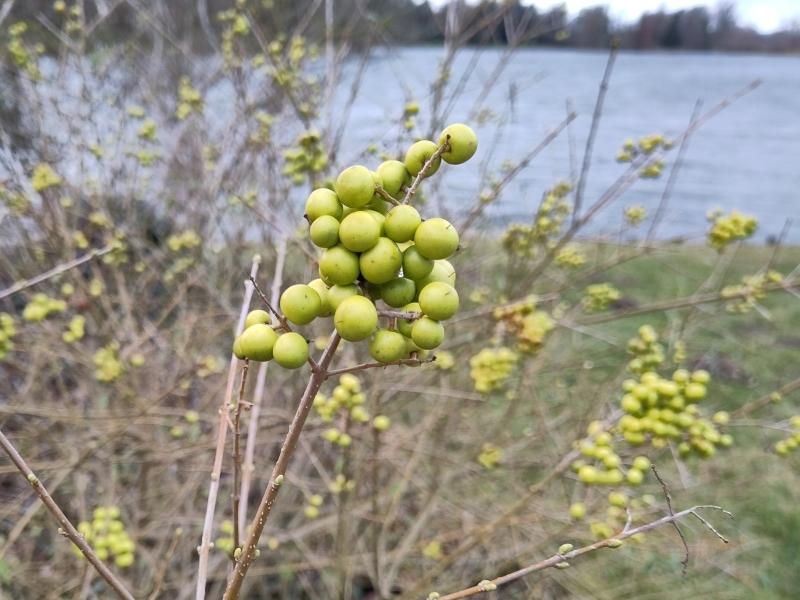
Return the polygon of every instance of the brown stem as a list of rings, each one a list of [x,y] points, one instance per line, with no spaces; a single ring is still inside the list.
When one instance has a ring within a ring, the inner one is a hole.
[[[125,600],[133,600],[132,594],[126,589],[124,585],[98,557],[84,538],[75,528],[58,505],[49,494],[44,486],[30,468],[4,433],[0,430],[0,445],[19,471],[28,481],[46,508],[55,518],[59,524],[61,532],[79,548],[81,552],[101,576],[111,587],[119,597]]]
[[[402,204],[407,204],[415,194],[421,182],[427,175],[435,161],[439,159],[444,152],[449,148],[449,134],[444,144],[439,145],[436,151],[430,156],[414,179],[411,185],[406,192]]]
[[[241,446],[241,433],[240,422],[247,377],[249,369],[249,360],[245,360],[242,371],[241,380],[238,396],[234,412],[233,427],[234,432],[233,469],[232,507],[233,519],[233,536],[234,550],[240,547],[239,511],[240,491],[240,483],[242,463]]]
[[[653,530],[666,524],[675,523],[684,517],[691,515],[699,519],[713,533],[724,542],[728,543],[726,539],[717,532],[697,511],[704,509],[709,509],[722,511],[729,516],[732,515],[720,507],[709,505],[698,505],[673,514],[669,514],[656,520],[640,526],[622,531],[619,535],[561,554],[556,554],[548,558],[484,583],[442,596],[439,600],[456,600],[481,594],[521,578],[531,573],[554,567],[567,561],[603,548],[614,548],[618,546],[618,542],[638,534]]]
[[[318,369],[313,370],[283,443],[268,484],[251,525],[250,532],[223,596],[224,600],[233,600],[239,597],[243,581],[255,557],[257,545],[276,499],[287,468],[312,405],[315,396],[326,377],[328,369],[341,338],[338,333],[334,333],[320,360]]]

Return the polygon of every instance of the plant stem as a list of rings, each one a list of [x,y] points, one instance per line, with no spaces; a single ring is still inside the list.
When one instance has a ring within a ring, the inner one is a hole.
[[[334,333],[318,364],[318,368],[313,370],[283,443],[268,484],[251,525],[250,532],[224,594],[224,600],[236,600],[239,596],[243,581],[255,557],[257,545],[276,499],[287,468],[312,405],[315,396],[327,376],[329,366],[341,339],[338,333]]]
[[[205,598],[211,537],[217,498],[218,495],[228,427],[228,408],[232,398],[238,360],[235,356],[231,355],[225,392],[219,411],[219,417],[215,455],[210,480],[207,504],[200,544],[198,548],[199,560],[195,599],[201,600]],[[242,331],[254,290],[253,279],[257,274],[261,258],[256,254],[252,262],[249,280],[245,281],[245,293],[240,311],[237,329],[237,334]]]
[[[239,512],[241,468],[242,466],[241,443],[241,430],[240,425],[243,400],[250,360],[245,360],[242,372],[239,392],[234,412],[233,426],[234,438],[233,461],[234,472],[232,493],[233,535],[234,549],[239,548],[241,535],[238,516]]]

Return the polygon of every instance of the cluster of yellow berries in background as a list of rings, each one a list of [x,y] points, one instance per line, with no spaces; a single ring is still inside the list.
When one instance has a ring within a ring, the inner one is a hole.
[[[649,371],[653,371],[663,364],[665,359],[663,346],[659,342],[658,336],[654,328],[649,325],[643,325],[638,329],[637,336],[627,341],[627,352],[633,356],[626,367],[633,373],[640,374]],[[686,351],[682,348],[682,344],[676,344],[676,353],[683,353]]]
[[[307,504],[304,508],[304,515],[310,519],[314,519],[318,517],[320,513],[320,508],[323,504],[324,500],[322,496],[318,494],[315,494],[310,496],[307,500]]]
[[[628,224],[633,227],[637,226],[644,221],[647,215],[647,212],[644,206],[636,204],[625,208],[624,213],[625,219]]]
[[[374,172],[361,165],[350,166],[340,173],[332,189],[318,187],[307,198],[305,212],[311,241],[322,250],[319,260],[319,278],[307,284],[295,284],[286,289],[280,297],[280,310],[287,321],[295,325],[308,325],[318,318],[333,316],[334,327],[341,338],[350,342],[369,341],[369,353],[377,362],[390,363],[439,347],[445,337],[442,322],[451,318],[459,309],[459,298],[455,288],[455,271],[447,259],[459,248],[459,234],[448,221],[438,218],[423,219],[415,208],[398,200],[407,193],[414,177],[430,176],[437,171],[442,161],[458,165],[470,159],[477,148],[477,136],[466,124],[452,124],[442,132],[438,144],[428,140],[416,141],[407,151],[404,162],[394,160],[384,161]],[[234,354],[241,359],[264,361],[273,359],[284,368],[298,368],[308,361],[308,344],[303,336],[293,331],[278,332],[271,325],[271,316],[262,310],[248,314],[244,330],[234,343]],[[383,301],[387,311],[398,309],[411,314],[405,319],[384,315],[393,326],[379,328],[379,301]],[[277,329],[287,329],[283,321]]]
[[[783,280],[783,276],[778,272],[774,270],[770,270],[765,273],[756,274],[742,277],[740,284],[725,286],[721,291],[721,295],[725,298],[731,298],[726,304],[726,310],[733,313],[747,313],[762,299],[766,297],[765,286],[770,283],[778,283]]]
[[[643,155],[650,155],[658,149],[668,150],[672,148],[673,142],[667,139],[661,134],[652,134],[643,137],[637,142],[632,139],[627,139],[624,143],[622,148],[617,155],[617,161],[621,163],[631,162],[637,157]]]
[[[626,471],[621,458],[614,450],[614,436],[612,432],[605,429],[601,422],[596,421],[591,423],[587,429],[588,437],[576,443],[577,448],[583,458],[577,460],[572,463],[572,468],[577,474],[579,480],[586,485],[619,485],[625,482],[633,486],[641,484],[649,467],[649,460],[643,456],[636,457]],[[592,462],[587,461],[592,458]]]
[[[58,186],[62,184],[63,180],[59,174],[47,163],[39,163],[34,169],[31,179],[31,184],[34,190],[41,192],[49,188]]]
[[[786,456],[795,451],[800,443],[800,415],[795,415],[789,419],[789,425],[793,432],[786,438],[775,443],[774,449],[777,454],[781,456]]]
[[[560,233],[564,221],[573,209],[567,198],[572,189],[572,185],[567,182],[560,182],[545,193],[539,206],[532,225],[513,224],[507,229],[502,238],[502,245],[510,253],[524,257],[535,257],[540,247],[550,248]]]
[[[677,369],[668,380],[652,371],[642,373],[638,379],[626,379],[622,385],[624,393],[620,401],[620,408],[626,413],[619,421],[618,428],[627,442],[633,445],[645,444],[648,440],[654,448],[665,448],[670,440],[678,442],[677,448],[682,457],[692,453],[706,458],[714,455],[718,446],[727,447],[733,443],[732,436],[718,429],[728,424],[729,416],[723,411],[715,413],[711,419],[705,418],[697,404],[705,398],[710,377],[707,371],[699,370],[691,373],[684,369]]]
[[[14,346],[13,339],[17,332],[13,317],[7,313],[0,313],[0,360],[4,359],[8,353],[13,350]]]
[[[93,357],[93,362],[96,368],[94,373],[95,377],[98,381],[107,383],[112,382],[119,378],[124,372],[124,366],[118,355],[119,344],[116,340],[97,350]]]
[[[178,104],[176,110],[176,115],[178,119],[183,120],[190,116],[192,113],[202,114],[204,106],[203,97],[199,90],[193,87],[188,77],[182,77],[179,83],[178,94]]]
[[[506,347],[484,348],[469,359],[470,375],[473,380],[475,390],[482,393],[486,393],[501,388],[510,376],[520,356],[514,351]]]
[[[516,339],[516,349],[521,352],[530,353],[536,352],[542,345],[545,337],[554,327],[554,323],[549,314],[544,311],[536,310],[537,302],[536,296],[531,295],[517,302],[496,308],[493,315],[496,320],[502,321],[506,329]]]
[[[52,314],[64,312],[67,308],[67,303],[63,300],[51,298],[42,293],[36,293],[25,307],[23,311],[23,319],[30,322],[38,322],[43,320]]]
[[[313,185],[319,173],[323,172],[328,167],[328,155],[323,145],[320,134],[316,131],[307,131],[298,137],[293,148],[289,148],[284,151],[285,164],[283,170],[283,174],[289,176],[295,185],[303,185],[307,178]]]
[[[574,245],[569,245],[559,250],[556,255],[555,260],[556,265],[561,267],[577,269],[584,265],[586,261],[585,255]]]
[[[588,313],[595,312],[599,312],[605,310],[615,302],[621,298],[621,292],[610,283],[590,284],[585,290],[582,305],[583,310]]]
[[[496,468],[503,459],[503,450],[495,445],[490,443],[484,443],[480,453],[477,458],[478,463],[488,470],[492,470]]]
[[[22,20],[11,25],[8,30],[9,38],[6,48],[15,66],[24,71],[29,78],[37,82],[41,77],[41,72],[39,69],[37,60],[45,51],[45,46],[41,43],[36,43],[32,45],[27,45],[24,39],[25,35],[28,31],[28,24]]]
[[[112,506],[105,507],[101,506],[96,508],[93,512],[93,518],[91,522],[84,521],[79,523],[77,529],[94,551],[100,560],[113,560],[115,565],[120,568],[126,568],[132,566],[135,561],[135,544],[125,529],[124,524],[120,518],[120,511],[118,507]],[[73,545],[73,550],[76,554],[81,555],[79,548]]]
[[[731,211],[728,215],[724,215],[720,210],[709,212],[707,218],[712,223],[707,237],[709,245],[718,250],[722,250],[728,245],[734,242],[745,239],[753,235],[757,229],[758,223],[757,219],[752,216],[744,214],[736,210]]]
[[[85,334],[85,324],[86,318],[82,315],[75,315],[68,324],[67,329],[62,335],[62,339],[67,343],[73,343],[83,338]]]
[[[185,250],[196,248],[202,243],[202,238],[193,230],[186,230],[182,232],[170,235],[167,239],[167,246],[169,250],[176,253]]]

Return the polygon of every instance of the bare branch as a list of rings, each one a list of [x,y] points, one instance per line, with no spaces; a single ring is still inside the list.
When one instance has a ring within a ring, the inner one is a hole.
[[[59,532],[64,535],[79,548],[81,552],[105,581],[109,584],[119,597],[125,600],[133,600],[133,596],[124,585],[98,557],[84,538],[75,528],[55,501],[49,494],[42,483],[29,467],[8,438],[0,430],[0,445],[19,471],[28,481],[44,505],[58,522],[60,527]]]

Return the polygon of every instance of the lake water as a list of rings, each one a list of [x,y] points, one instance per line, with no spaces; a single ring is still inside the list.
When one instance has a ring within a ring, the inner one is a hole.
[[[787,218],[795,218],[788,239],[800,243],[800,57],[750,55],[624,52],[619,55],[608,92],[587,187],[585,205],[596,199],[625,168],[614,160],[624,140],[658,132],[669,136],[679,134],[687,125],[696,101],[701,99],[706,110],[755,79],[763,79],[763,84],[702,127],[692,138],[668,212],[660,230],[660,237],[702,235],[707,226],[705,215],[713,207],[735,208],[760,218],[758,240],[779,233]],[[580,160],[607,53],[526,49],[515,53],[498,81],[491,89],[484,103],[506,122],[488,162],[496,169],[504,160],[520,158],[565,117],[568,98],[579,115],[570,130]],[[386,125],[395,121],[408,94],[419,102],[421,121],[430,105],[432,81],[443,52],[441,48],[405,48],[375,56],[369,64],[344,137],[344,151],[338,162],[356,158],[356,153],[377,139],[389,142],[398,132]],[[570,175],[568,136],[562,133],[512,184],[489,213],[501,220],[526,218],[546,188]],[[448,121],[467,120],[479,94],[501,56],[501,49],[482,50],[474,63],[474,50],[466,50],[456,59],[450,84],[453,88],[466,68],[471,74],[460,96],[454,101]],[[594,230],[609,233],[619,228],[623,206],[640,203],[652,210],[657,203],[667,177],[640,181],[600,218]],[[455,211],[472,204],[480,188],[480,165],[470,162],[446,175],[447,205]],[[499,125],[494,120],[476,128],[481,140],[477,160],[488,157]],[[513,111],[509,104],[509,89],[517,88]],[[676,158],[674,150],[668,157],[668,164]],[[342,95],[338,110],[344,109]]]

